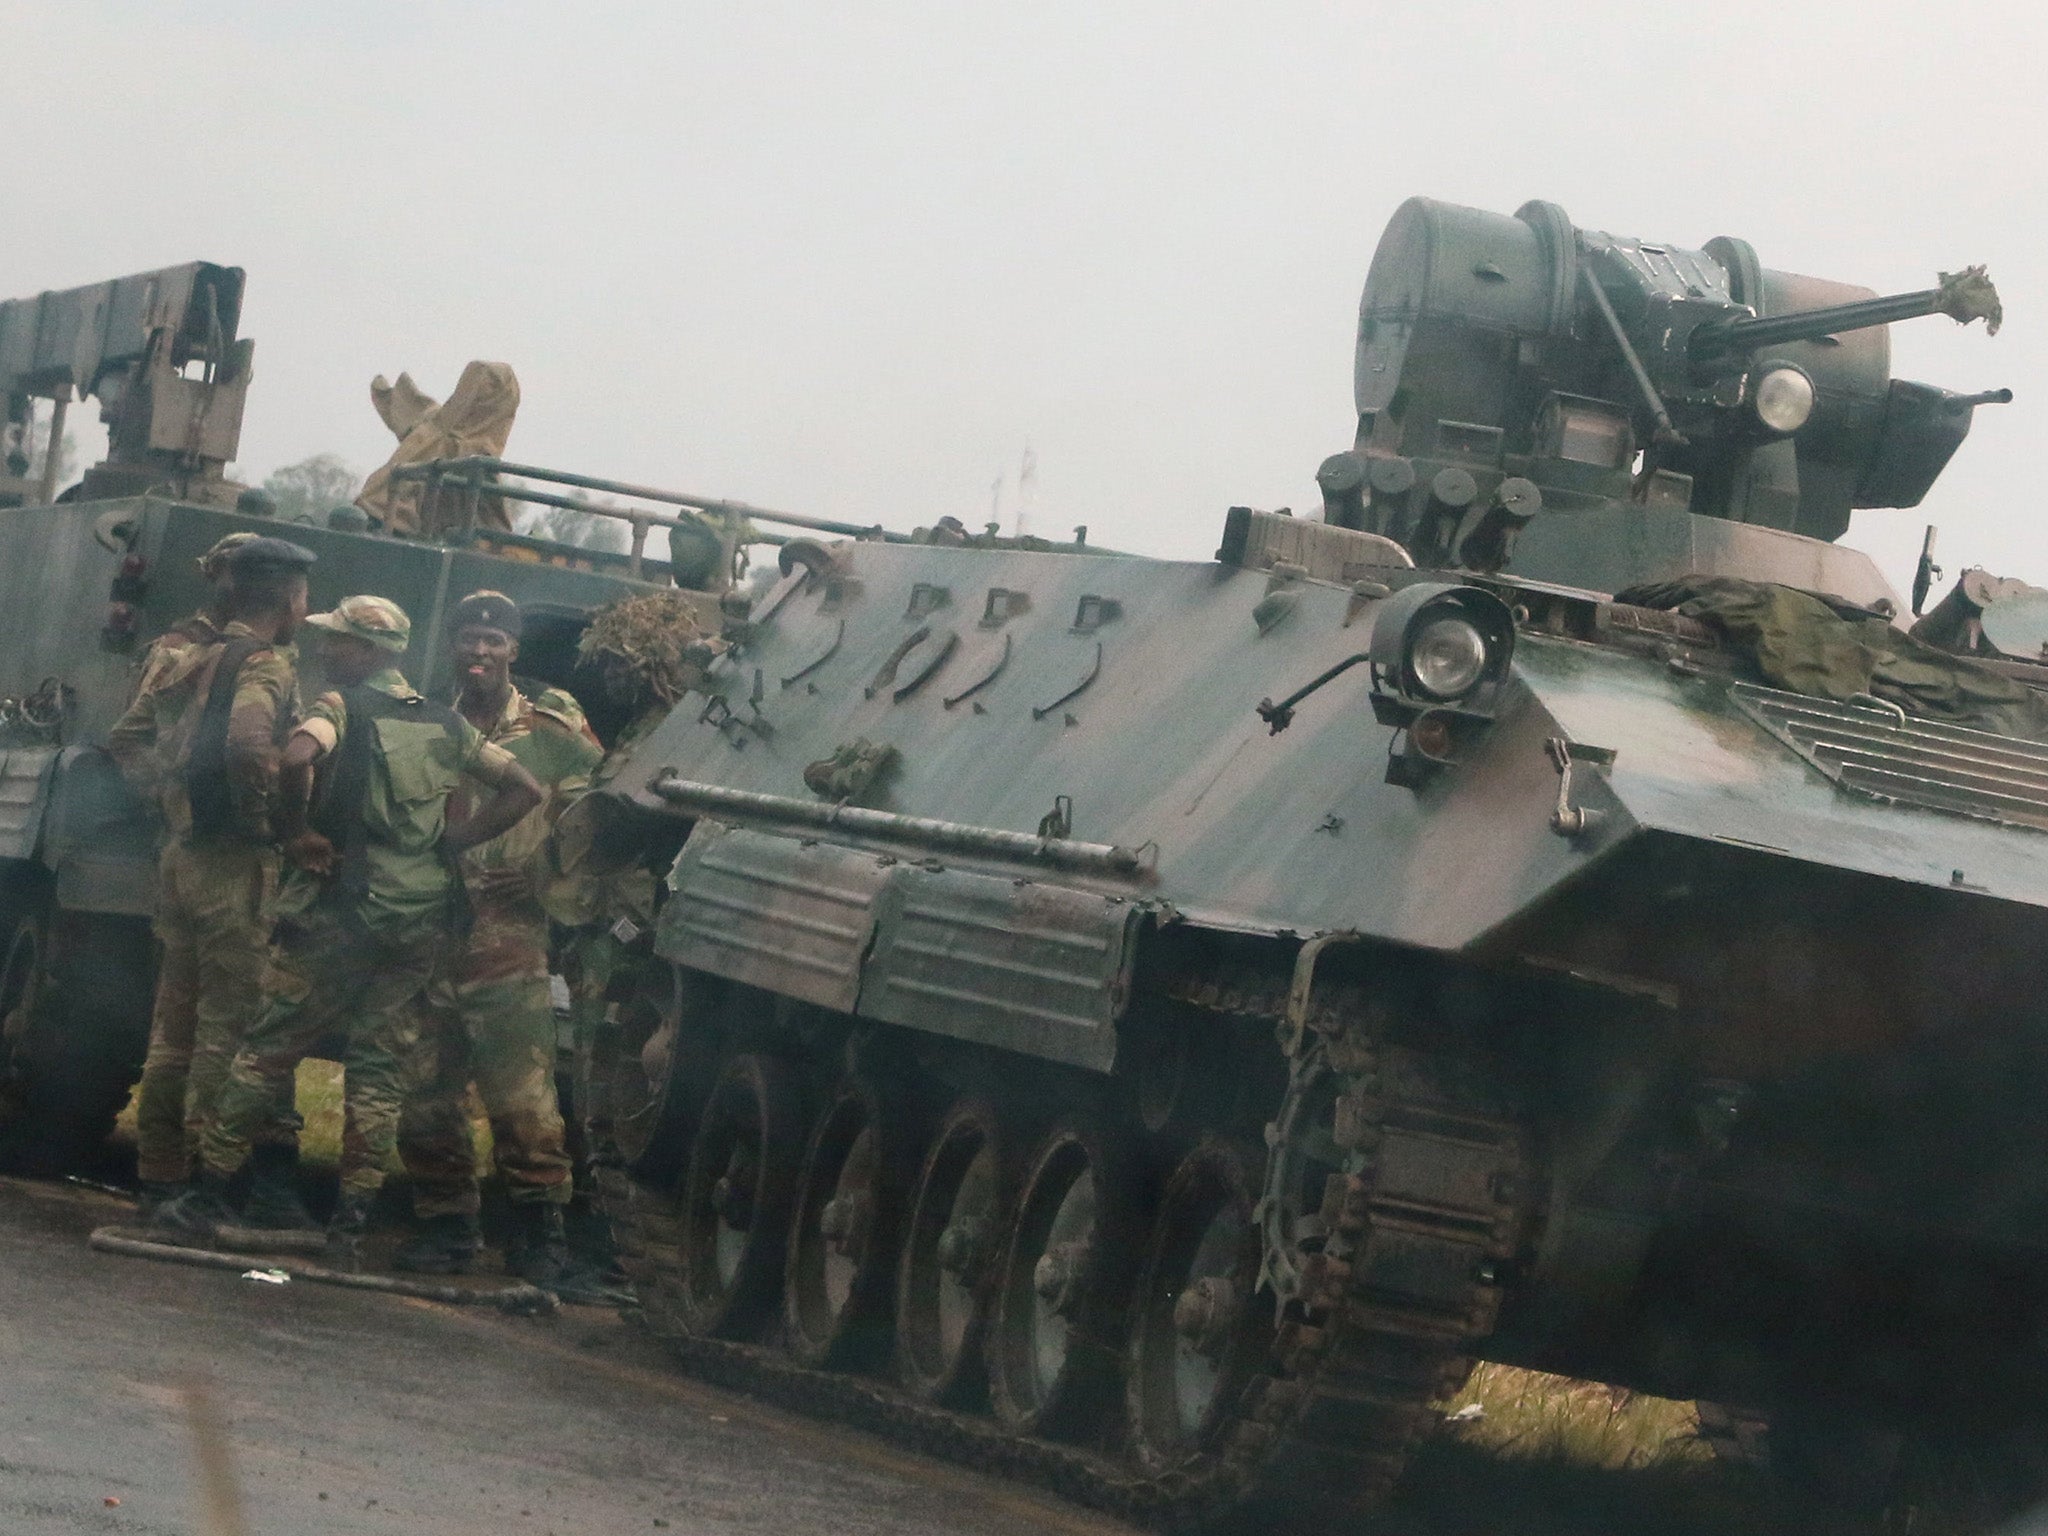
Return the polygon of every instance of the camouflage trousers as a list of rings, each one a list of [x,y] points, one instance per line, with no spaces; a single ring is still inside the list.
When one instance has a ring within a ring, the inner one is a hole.
[[[616,1154],[612,1142],[612,1112],[605,1090],[605,1072],[618,1048],[615,1005],[630,992],[647,968],[659,965],[646,942],[631,943],[621,940],[610,927],[590,926],[574,930],[565,947],[565,978],[571,998],[566,1047],[570,1056],[585,1156],[604,1162]]]
[[[202,1160],[208,1173],[232,1176],[246,1162],[252,1146],[272,1132],[280,1095],[289,1095],[298,1066],[324,1038],[337,1033],[344,1039],[344,1129],[339,1172],[344,1192],[372,1193],[381,1186],[395,1150],[402,1101],[419,1040],[418,1003],[431,977],[438,954],[449,942],[446,930],[437,926],[393,936],[373,934],[333,913],[317,909],[307,918],[281,930],[267,960],[262,1011],[248,1029],[227,1073],[216,1116],[202,1139]]]
[[[213,1116],[228,1069],[246,1025],[259,1011],[269,938],[269,904],[276,887],[279,860],[275,850],[251,844],[179,842],[166,846],[161,858],[156,932],[162,947],[150,1036],[137,1105],[138,1177],[149,1183],[173,1183],[189,1178],[201,1134]],[[287,1138],[291,1133],[289,1098],[273,1120]]]
[[[492,1131],[495,1165],[511,1201],[565,1204],[572,1195],[572,1170],[555,1081],[556,1027],[549,989],[546,920],[537,910],[506,913],[480,910],[468,943],[444,957],[427,989],[413,1090],[406,1100],[399,1135],[400,1153],[413,1183],[414,1213],[420,1217],[477,1213],[480,1202],[467,1093],[473,1082]]]

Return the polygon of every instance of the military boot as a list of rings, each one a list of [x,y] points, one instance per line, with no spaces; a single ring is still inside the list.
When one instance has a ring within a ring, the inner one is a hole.
[[[338,1268],[354,1270],[360,1267],[362,1245],[371,1228],[376,1192],[343,1189],[327,1228],[327,1260]]]
[[[302,1202],[298,1186],[298,1151],[293,1145],[258,1145],[252,1152],[249,1191],[243,1203],[242,1220],[247,1227],[273,1231],[312,1231],[318,1227]]]
[[[544,1202],[521,1202],[512,1207],[512,1228],[506,1244],[506,1268],[508,1272],[540,1288],[553,1291],[559,1287],[568,1266],[569,1254],[561,1206]]]
[[[423,1219],[418,1233],[397,1249],[391,1261],[391,1268],[402,1272],[435,1275],[455,1275],[469,1272],[482,1245],[479,1219],[472,1213],[437,1215]]]
[[[239,1218],[229,1196],[229,1178],[210,1172],[202,1172],[191,1187],[157,1207],[148,1223],[152,1230],[166,1237],[212,1243],[219,1227],[235,1223]]]

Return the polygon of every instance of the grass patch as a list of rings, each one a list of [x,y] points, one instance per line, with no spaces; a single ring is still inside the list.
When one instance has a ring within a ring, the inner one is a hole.
[[[299,1138],[301,1165],[331,1170],[338,1165],[344,1120],[343,1071],[339,1063],[309,1058],[298,1065],[295,1102],[303,1123]]]
[[[310,1058],[299,1065],[296,1092],[297,1108],[303,1122],[300,1138],[301,1164],[326,1170],[338,1166],[344,1120],[344,1074],[339,1063]],[[490,1128],[472,1089],[470,1093],[470,1109],[479,1178],[492,1172],[492,1141]],[[403,1174],[403,1166],[394,1155],[385,1170],[390,1174]]]
[[[1482,1363],[1461,1393],[1446,1406],[1446,1423],[1418,1452],[1384,1519],[1384,1536],[1739,1536],[1846,1536],[1855,1526],[1799,1497],[1761,1472],[1721,1462],[1698,1434],[1695,1406],[1599,1385]],[[1476,1406],[1480,1411],[1461,1420],[1449,1416]]]

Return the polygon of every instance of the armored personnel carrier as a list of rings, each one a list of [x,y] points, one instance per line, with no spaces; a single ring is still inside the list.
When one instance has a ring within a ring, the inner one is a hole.
[[[847,524],[492,460],[436,461],[410,467],[436,540],[379,537],[345,507],[326,526],[278,525],[264,500],[228,480],[253,369],[253,342],[239,333],[245,277],[240,268],[196,263],[0,304],[0,1158],[0,1165],[48,1170],[74,1167],[103,1143],[143,1060],[153,985],[157,820],[131,792],[99,744],[129,702],[148,643],[208,602],[197,558],[230,531],[283,533],[316,551],[313,597],[324,604],[363,590],[394,598],[415,620],[406,672],[424,688],[451,688],[444,615],[466,593],[487,586],[512,594],[529,612],[519,668],[531,680],[568,685],[588,613],[621,593],[672,584],[671,562],[647,553],[648,535],[664,531],[709,629],[717,629],[739,542],[776,543],[778,521],[803,532],[863,532]],[[485,496],[584,510],[631,523],[630,551],[613,556],[477,525],[477,503]],[[94,398],[108,429],[109,455],[69,488],[58,485],[68,408]],[[609,506],[574,499],[573,491],[606,492]]]
[[[2048,1027],[2034,973],[2048,930],[2048,747],[2034,729],[2040,664],[1963,661],[1905,635],[1903,604],[1868,558],[1836,543],[1854,509],[1919,503],[1987,400],[1890,377],[1887,324],[1920,315],[1997,318],[1979,270],[1897,298],[1774,270],[1734,238],[1690,248],[1585,231],[1544,202],[1507,217],[1416,199],[1399,208],[1372,261],[1358,324],[1355,443],[1320,466],[1321,518],[1231,509],[1212,563],[1021,549],[960,532],[916,544],[798,541],[708,686],[632,747],[611,812],[674,855],[654,942],[665,967],[596,1046],[590,1109],[649,1323],[698,1368],[823,1412],[852,1416],[1154,1524],[1189,1527],[1268,1502],[1341,1520],[1379,1500],[1476,1357],[1740,1405],[1806,1445],[1883,1431],[1966,1442],[1994,1423],[2037,1425],[2048,1379]]]

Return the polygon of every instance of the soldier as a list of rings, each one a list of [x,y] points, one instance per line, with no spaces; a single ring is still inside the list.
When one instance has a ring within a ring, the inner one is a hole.
[[[334,1027],[345,1030],[345,1127],[340,1170],[342,1191],[329,1237],[345,1253],[364,1232],[396,1140],[404,1077],[419,1041],[415,1011],[440,949],[450,941],[466,907],[454,857],[509,830],[541,801],[541,790],[524,767],[451,710],[424,700],[394,664],[410,642],[410,619],[397,605],[376,596],[353,596],[306,621],[318,633],[321,667],[335,690],[321,695],[287,742],[280,771],[279,827],[289,865],[277,900],[279,922],[264,982],[265,1001],[231,1064],[217,1114],[202,1140],[199,1187],[159,1212],[161,1225],[203,1235],[234,1216],[227,1188],[274,1117],[276,1095],[316,1043]],[[489,792],[467,821],[449,826],[447,805],[467,777]]]
[[[519,654],[522,614],[505,594],[483,590],[464,599],[452,612],[458,712],[490,741],[511,753],[542,787],[547,799],[510,831],[470,849],[460,860],[474,917],[467,942],[445,950],[427,991],[420,1080],[406,1104],[398,1138],[422,1231],[393,1257],[394,1268],[419,1273],[466,1273],[480,1246],[479,1195],[466,1091],[473,1080],[492,1128],[495,1161],[512,1205],[514,1224],[507,1252],[507,1270],[545,1288],[561,1286],[566,1255],[563,1212],[572,1192],[572,1172],[555,1085],[556,1028],[550,995],[547,915],[539,902],[538,867],[552,822],[567,798],[581,791],[600,755],[574,700],[552,688],[529,700],[512,683],[511,669]],[[473,791],[463,790],[451,810],[451,824],[460,826],[473,809]]]
[[[109,732],[106,747],[139,793],[158,801],[166,825],[155,928],[163,947],[137,1117],[138,1171],[144,1213],[151,1213],[188,1182],[198,1137],[210,1120],[241,1030],[256,1013],[269,931],[268,906],[278,879],[278,851],[269,813],[280,747],[293,719],[297,691],[289,643],[306,610],[310,551],[281,539],[244,536],[223,563],[233,576],[214,619],[200,614],[187,639],[158,651],[133,704]],[[303,1223],[290,1172],[291,1147],[270,1142],[257,1150],[255,1198],[271,1225]]]
[[[175,624],[150,643],[138,670],[137,694],[149,687],[158,669],[193,643],[212,643],[220,640],[220,628],[226,620],[226,601],[230,586],[229,558],[235,550],[259,537],[246,529],[225,535],[196,560],[197,568],[210,587],[206,605]]]
[[[610,1107],[597,1099],[591,1068],[613,1001],[648,979],[655,965],[650,942],[658,883],[631,836],[622,836],[602,797],[587,794],[561,815],[550,845],[551,878],[544,896],[552,918],[574,931],[567,955],[578,1088],[586,1100],[577,1109],[599,1143],[609,1130]],[[692,604],[678,592],[660,591],[622,598],[596,612],[580,644],[582,659],[596,674],[610,704],[629,719],[590,778],[593,789],[604,786],[623,766],[633,745],[659,724],[689,689],[702,682],[703,668],[722,644],[704,635]],[[600,1143],[589,1151],[600,1160],[610,1151]]]

